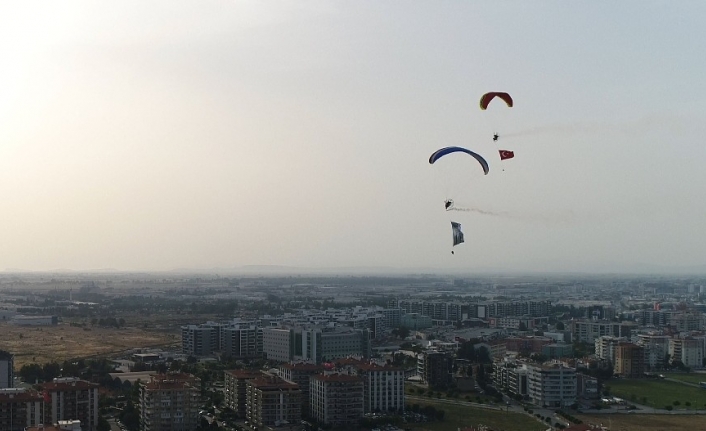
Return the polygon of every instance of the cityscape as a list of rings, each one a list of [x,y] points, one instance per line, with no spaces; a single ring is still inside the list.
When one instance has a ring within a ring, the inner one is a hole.
[[[273,0],[25,0],[0,3],[0,431],[689,431],[706,429],[706,89],[706,2],[625,1]]]
[[[9,431],[42,430],[127,431],[180,430],[265,430],[366,429],[411,430],[481,429],[489,430],[600,429],[641,429],[645,421],[673,422],[673,430],[697,425],[706,413],[706,278],[697,276],[548,276],[315,275],[97,274],[10,274],[0,277],[0,303],[4,338],[1,364],[0,427]],[[113,351],[92,352],[96,338],[129,338]]]

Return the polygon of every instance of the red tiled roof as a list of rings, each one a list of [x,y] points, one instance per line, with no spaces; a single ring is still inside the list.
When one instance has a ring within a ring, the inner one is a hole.
[[[308,363],[287,363],[280,366],[286,369],[297,371],[320,371],[324,370],[324,366],[320,365]]]
[[[2,393],[4,392],[0,391],[0,402],[16,402],[39,401],[43,400],[43,396],[36,391],[27,389],[29,390],[22,392]]]
[[[238,379],[250,379],[259,377],[263,375],[262,371],[256,370],[228,370],[224,372]]]
[[[71,391],[86,390],[96,388],[100,386],[97,384],[82,380],[66,382],[48,382],[41,385],[43,389],[51,392],[58,391]]]

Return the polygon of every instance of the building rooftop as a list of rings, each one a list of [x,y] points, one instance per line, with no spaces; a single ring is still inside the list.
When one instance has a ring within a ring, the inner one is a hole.
[[[54,379],[54,381],[42,384],[42,388],[48,391],[63,391],[86,390],[96,388],[100,386],[97,384],[75,378],[71,379],[67,378],[65,379]]]
[[[391,365],[381,365],[373,363],[366,363],[355,366],[360,370],[365,371],[404,371],[404,369],[400,367],[396,367]]]
[[[312,377],[313,379],[318,380],[324,382],[359,382],[361,381],[359,377],[354,375],[340,374],[331,374],[325,375],[317,375]]]
[[[18,388],[7,388],[5,389],[0,389],[0,402],[10,402],[17,401],[21,402],[30,401],[39,401],[43,400],[42,395],[38,392],[30,389]]]
[[[239,370],[227,370],[224,372],[237,379],[253,379],[261,376],[264,374],[258,370],[243,370],[237,369]]]
[[[318,371],[323,371],[325,366],[315,364],[307,363],[301,362],[303,363],[287,363],[280,366],[283,368],[295,371],[309,371],[313,372]]]
[[[151,380],[144,385],[146,389],[152,390],[159,389],[169,390],[170,389],[182,389],[188,387],[195,387],[195,383],[199,381],[199,379],[191,374],[179,373],[170,373],[166,374],[155,374],[151,376]]]
[[[250,380],[248,383],[249,387],[251,385],[257,389],[266,391],[273,390],[299,390],[299,385],[284,380],[278,377],[270,376],[263,376]]]

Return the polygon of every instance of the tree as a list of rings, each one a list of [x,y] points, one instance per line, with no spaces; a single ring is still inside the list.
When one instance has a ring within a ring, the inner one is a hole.
[[[557,322],[556,326],[556,330],[564,331],[565,327],[563,322]]]
[[[395,335],[396,337],[404,339],[410,335],[410,330],[406,328],[402,327],[399,327],[392,330],[392,335]]]
[[[111,427],[109,423],[103,416],[99,416],[96,431],[110,431]]]
[[[43,382],[44,380],[43,372],[42,368],[39,364],[34,363],[30,364],[26,364],[22,366],[19,372],[22,381],[33,384],[37,382]]]

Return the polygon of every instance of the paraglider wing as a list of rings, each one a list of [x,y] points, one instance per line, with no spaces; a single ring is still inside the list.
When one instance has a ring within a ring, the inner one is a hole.
[[[503,92],[490,92],[483,95],[480,100],[480,106],[481,110],[486,110],[490,102],[496,97],[500,98],[500,99],[504,100],[508,107],[513,107],[513,100],[511,96],[507,93]]]
[[[453,239],[453,246],[455,246],[464,242],[464,236],[462,231],[461,230],[461,224],[452,221],[451,223],[452,227]]]
[[[467,149],[460,147],[447,147],[436,151],[431,155],[429,159],[429,163],[432,164],[442,157],[448,154],[456,152],[462,152],[470,155],[474,157],[481,165],[486,176],[489,172],[489,166],[486,160],[482,156]]]

